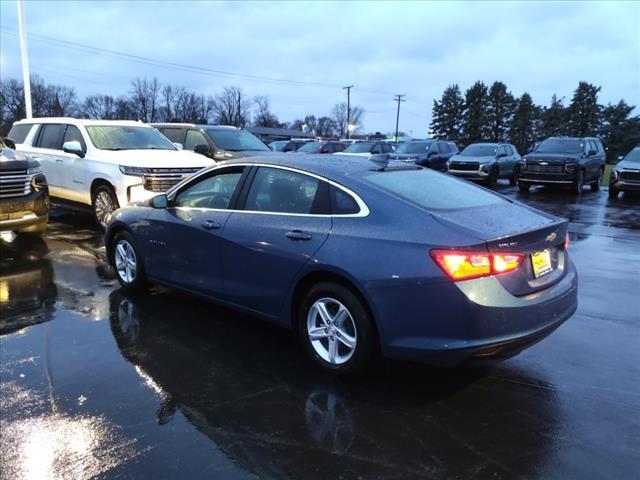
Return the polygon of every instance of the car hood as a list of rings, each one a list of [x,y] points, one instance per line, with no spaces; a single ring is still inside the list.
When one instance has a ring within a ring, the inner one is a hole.
[[[167,150],[146,150],[100,151],[100,158],[121,165],[135,167],[162,168],[202,168],[211,165],[215,163],[212,159],[189,151]]]
[[[467,156],[455,155],[450,158],[450,161],[465,163],[478,163],[482,164],[491,163],[497,159],[493,156]]]
[[[524,159],[525,157],[526,161],[539,162],[545,161],[554,163],[575,162],[581,158],[581,154],[565,154],[543,153],[534,153],[525,154]]]
[[[625,160],[618,162],[615,167],[615,170],[623,170],[621,169],[630,170],[639,170],[640,172],[640,162],[624,161]]]
[[[3,148],[0,152],[0,169],[5,170],[18,170],[36,167],[40,164],[27,155],[21,153],[9,148]]]

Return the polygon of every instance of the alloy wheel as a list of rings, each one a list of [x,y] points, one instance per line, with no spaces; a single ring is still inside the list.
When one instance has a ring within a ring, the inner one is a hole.
[[[137,260],[135,252],[130,243],[126,240],[121,240],[116,244],[115,255],[115,262],[117,274],[125,284],[130,284],[135,280],[137,268]]]
[[[113,198],[107,191],[101,189],[96,195],[94,203],[94,207],[96,219],[103,228],[107,226],[110,220],[113,213],[117,208]]]
[[[308,338],[315,352],[325,361],[334,365],[341,365],[349,361],[355,352],[357,344],[357,333],[355,323],[350,312],[342,303],[335,299],[326,297],[316,300],[311,307],[307,316],[307,330]]]

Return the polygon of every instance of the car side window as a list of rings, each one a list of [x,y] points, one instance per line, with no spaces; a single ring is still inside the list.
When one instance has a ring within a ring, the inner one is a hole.
[[[244,210],[253,211],[283,213],[306,214],[313,213],[320,180],[310,176],[300,173],[282,169],[266,167],[259,167],[248,193]]]
[[[392,146],[389,144],[383,144],[383,149],[384,153],[391,153],[393,150]]]
[[[338,215],[354,214],[359,213],[360,209],[356,201],[348,194],[339,188],[332,185],[331,188],[331,196],[332,210],[333,214]]]
[[[371,153],[373,154],[377,154],[382,153],[382,149],[380,144],[377,144],[372,148]]]
[[[60,124],[43,124],[43,130],[40,134],[38,140],[38,147],[42,148],[60,150],[62,149],[62,143],[66,125]]]
[[[26,139],[34,124],[17,124],[13,125],[8,134],[7,137],[14,141],[17,144],[22,144]]]
[[[437,154],[439,153],[438,146],[436,142],[433,142],[430,147],[428,152],[431,153]]]
[[[228,209],[233,195],[243,172],[243,166],[231,169],[227,169],[223,172],[217,173],[195,182],[179,192],[175,199],[174,204],[177,207],[206,208],[217,209]]]
[[[78,141],[81,145],[84,153],[86,150],[86,145],[84,140],[80,131],[76,126],[72,125],[67,125],[67,127],[64,135],[63,144],[67,142],[74,141]]]
[[[186,135],[184,146],[184,150],[194,150],[196,145],[201,144],[208,145],[206,137],[200,132],[196,130],[189,130]]]
[[[180,143],[184,143],[185,135],[184,130],[180,128],[160,128],[160,132],[168,138],[171,142]]]

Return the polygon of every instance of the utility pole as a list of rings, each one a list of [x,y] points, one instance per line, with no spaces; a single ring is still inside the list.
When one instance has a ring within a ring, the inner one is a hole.
[[[349,85],[342,88],[347,91],[347,122],[346,127],[347,139],[350,139],[350,127],[349,129],[350,123],[350,90],[355,86],[353,85]]]
[[[23,78],[23,84],[25,99],[25,104],[26,118],[32,118],[32,111],[31,94],[30,81],[28,57],[24,13],[24,0],[18,0],[17,3],[19,30],[19,37],[21,54],[21,58]]]
[[[399,118],[400,108],[400,104],[401,102],[405,102],[407,101],[403,98],[407,96],[403,94],[398,94],[394,97],[394,101],[397,101],[397,113],[396,122],[395,135],[394,139],[397,143],[398,137]]]

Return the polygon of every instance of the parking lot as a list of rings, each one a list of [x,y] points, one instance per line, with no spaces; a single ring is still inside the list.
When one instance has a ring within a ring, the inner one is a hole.
[[[570,220],[571,252],[580,276],[578,312],[546,340],[492,369],[447,370],[400,362],[383,361],[368,377],[355,383],[337,380],[314,369],[289,333],[249,317],[163,289],[148,295],[133,295],[122,291],[106,262],[101,236],[93,227],[91,216],[54,208],[49,229],[43,240],[17,241],[3,252],[3,260],[14,257],[3,269],[0,288],[3,316],[0,333],[0,442],[3,446],[1,477],[6,478],[278,478],[618,478],[634,478],[640,467],[640,198],[624,195],[612,201],[605,190],[579,195],[536,189],[525,195],[504,183],[497,188],[502,193]]]

